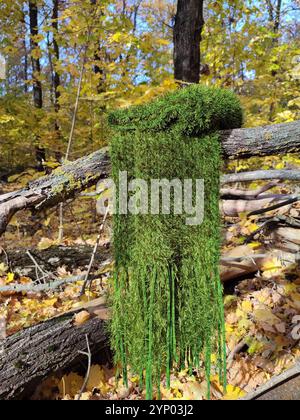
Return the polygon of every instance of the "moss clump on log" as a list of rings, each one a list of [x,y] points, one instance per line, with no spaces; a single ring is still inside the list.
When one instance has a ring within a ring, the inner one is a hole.
[[[117,214],[114,219],[114,248],[116,263],[113,298],[112,343],[117,363],[122,366],[125,380],[127,365],[138,375],[146,386],[148,400],[153,397],[153,386],[160,383],[161,374],[166,374],[169,386],[171,369],[185,366],[198,368],[204,356],[206,376],[209,382],[211,367],[211,354],[217,352],[220,375],[225,383],[226,371],[226,357],[222,292],[218,269],[220,248],[220,226],[219,203],[221,152],[218,130],[241,127],[243,116],[241,106],[235,95],[225,90],[203,87],[198,85],[171,93],[149,104],[114,112],[110,117],[110,122],[115,131],[111,146],[111,154],[114,180],[117,187],[117,207],[120,202],[119,179],[120,171],[128,171],[128,180],[143,179],[149,186],[152,179],[204,180],[205,190],[204,222],[200,225],[190,226],[186,224],[187,214],[176,214],[174,203],[170,215],[132,214],[125,215]]]

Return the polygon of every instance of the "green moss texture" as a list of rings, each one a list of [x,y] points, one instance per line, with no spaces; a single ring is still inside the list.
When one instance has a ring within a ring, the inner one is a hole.
[[[192,226],[186,225],[187,214],[177,215],[172,205],[171,215],[158,214],[114,215],[114,248],[116,264],[112,299],[113,313],[111,328],[112,346],[115,352],[116,363],[122,367],[126,383],[127,367],[140,376],[141,385],[146,386],[147,398],[151,399],[161,380],[165,374],[168,387],[172,370],[187,367],[191,369],[203,367],[209,383],[211,372],[211,353],[218,354],[217,368],[222,379],[226,383],[226,358],[222,288],[219,276],[220,238],[219,192],[222,157],[218,130],[242,127],[243,116],[240,102],[231,91],[195,85],[166,95],[148,104],[114,112],[109,119],[115,133],[111,143],[111,154],[114,180],[117,186],[117,203],[120,201],[118,186],[120,171],[127,171],[129,180],[140,178],[146,181],[149,186],[152,179],[204,180],[205,191],[204,220],[200,225]]]

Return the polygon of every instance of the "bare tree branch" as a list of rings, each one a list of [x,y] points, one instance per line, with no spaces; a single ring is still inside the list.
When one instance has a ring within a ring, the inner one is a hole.
[[[88,156],[57,169],[49,176],[31,183],[25,188],[16,192],[0,196],[0,236],[4,232],[11,219],[18,211],[28,208],[36,211],[52,207],[73,197],[90,186],[95,185],[99,180],[108,176],[110,169],[108,150],[103,149]],[[300,120],[292,123],[249,129],[240,129],[221,132],[221,139],[224,158],[246,158],[252,156],[264,156],[284,153],[300,152]],[[254,173],[225,175],[222,179],[222,183],[229,183],[262,179],[281,179],[300,180],[300,171],[259,171]]]
[[[258,170],[260,171],[246,172],[223,175],[221,179],[222,184],[225,184],[241,182],[250,182],[260,180],[281,180],[300,181],[300,170]]]

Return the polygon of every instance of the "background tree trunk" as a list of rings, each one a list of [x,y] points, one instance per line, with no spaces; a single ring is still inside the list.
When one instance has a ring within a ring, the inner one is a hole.
[[[28,82],[27,84],[28,78],[28,55],[27,44],[26,39],[27,41],[27,35],[25,12],[22,11],[22,15],[21,24],[23,28],[23,37],[22,41],[24,54],[23,65],[23,74],[24,86],[24,90],[25,96],[28,92]]]
[[[39,34],[38,23],[38,9],[36,1],[29,1],[29,11],[30,27],[30,31],[31,39],[30,37],[31,53],[32,72],[33,90],[33,99],[34,105],[36,109],[43,109],[43,96],[42,85],[40,77],[41,73],[41,68],[40,59],[33,53],[39,49],[39,44],[36,38]],[[46,157],[45,154],[45,150],[38,145],[37,144],[36,151],[37,169],[42,171],[44,168],[43,163]]]
[[[43,105],[43,98],[42,85],[40,79],[41,70],[40,59],[33,56],[32,52],[38,49],[40,44],[36,41],[36,37],[39,33],[38,26],[38,8],[36,2],[30,1],[29,4],[30,29],[31,39],[31,55],[32,69],[33,75],[32,73],[33,87],[33,94],[34,106],[39,109],[42,109]]]
[[[178,0],[177,13],[175,18],[174,35],[174,52],[175,80],[190,83],[199,83],[200,77],[200,66],[201,62],[200,51],[200,46],[202,30],[204,25],[203,8],[204,0]]]
[[[100,94],[105,92],[105,73],[104,69],[100,66],[101,60],[103,60],[100,43],[100,39],[99,39],[97,44],[95,47],[94,59],[96,63],[94,66],[94,74],[99,75],[99,79],[97,85],[97,93]],[[99,4],[99,0],[91,0],[91,5],[95,8],[97,8]]]
[[[269,21],[273,31],[276,36],[272,39],[271,44],[272,48],[276,47],[279,43],[279,33],[281,21],[282,7],[282,0],[277,0],[276,5],[273,5],[271,0],[265,0],[267,1],[267,5],[269,16]],[[270,114],[269,118],[272,123],[274,121],[276,104],[274,101],[270,104]],[[271,73],[272,77],[276,78],[278,71],[273,69],[272,68]],[[278,63],[277,59],[274,63],[274,64],[278,64]],[[276,84],[276,80],[274,80],[275,85]]]
[[[54,98],[54,105],[55,113],[58,114],[60,110],[60,105],[59,100],[61,95],[59,90],[61,85],[60,76],[57,70],[57,64],[60,59],[60,54],[59,45],[57,39],[59,28],[58,20],[59,14],[59,10],[60,0],[53,0],[52,29],[53,27],[53,49],[55,61],[54,64],[53,82]],[[56,118],[55,125],[55,130],[59,139],[60,137],[60,129],[59,125],[58,118]]]

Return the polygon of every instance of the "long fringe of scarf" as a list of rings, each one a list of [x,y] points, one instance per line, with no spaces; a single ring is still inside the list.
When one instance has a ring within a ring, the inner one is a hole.
[[[173,369],[204,369],[208,384],[208,397],[210,397],[210,384],[212,368],[217,371],[226,389],[226,355],[224,313],[222,297],[222,288],[219,275],[220,231],[219,199],[220,173],[222,159],[218,135],[213,134],[211,130],[240,127],[242,120],[242,113],[239,102],[233,94],[227,91],[196,86],[177,92],[148,105],[114,113],[109,120],[117,130],[112,142],[111,153],[114,181],[118,185],[120,171],[128,171],[129,180],[142,177],[150,185],[151,179],[205,179],[205,208],[204,221],[201,226],[185,226],[185,216],[142,215],[114,216],[114,246],[116,265],[112,295],[113,318],[111,325],[111,343],[115,353],[115,363],[121,367],[124,383],[128,382],[128,369],[140,378],[141,387],[145,387],[147,399],[151,399],[156,389],[156,396],[160,399],[160,386],[162,375],[166,376],[167,387],[171,387],[171,373]],[[217,363],[212,359],[212,354],[216,355]]]

